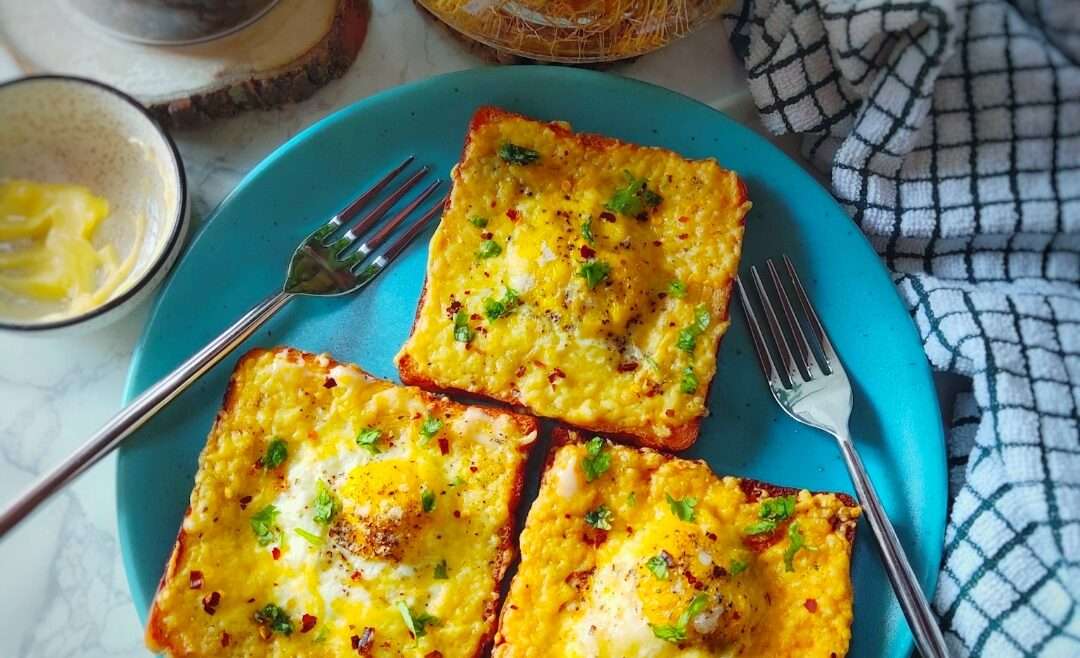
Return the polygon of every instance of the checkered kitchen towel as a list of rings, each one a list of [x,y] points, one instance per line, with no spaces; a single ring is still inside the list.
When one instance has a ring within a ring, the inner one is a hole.
[[[804,155],[831,178],[833,192],[881,253],[910,307],[934,367],[972,377],[973,394],[960,397],[949,442],[952,499],[940,581],[934,602],[954,656],[1079,658],[1080,654],[1080,144],[1080,0],[741,0],[726,18],[735,50],[744,59],[753,96],[766,125],[776,133],[801,133]]]

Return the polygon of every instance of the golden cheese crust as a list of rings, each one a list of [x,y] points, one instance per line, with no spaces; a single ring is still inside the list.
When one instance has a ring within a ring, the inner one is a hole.
[[[354,366],[287,348],[251,351],[237,365],[200,460],[189,507],[151,609],[146,635],[148,648],[172,656],[397,656],[415,651],[422,655],[474,657],[483,654],[494,632],[500,583],[513,557],[514,522],[527,457],[537,433],[536,419],[499,410],[461,405],[437,395],[375,379]]]
[[[493,658],[619,656],[623,658],[683,656],[737,656],[741,658],[843,658],[849,648],[852,611],[850,557],[859,508],[848,495],[802,491],[731,477],[716,477],[703,462],[674,458],[652,450],[627,447],[560,429],[549,456],[538,497],[530,510],[521,538],[521,561],[502,611]]]
[[[729,324],[728,307],[739,260],[745,215],[750,206],[743,182],[712,160],[689,161],[668,150],[637,146],[606,137],[573,133],[566,124],[539,122],[495,108],[481,108],[471,121],[461,161],[453,170],[453,190],[431,243],[425,286],[410,337],[395,359],[403,382],[424,387],[486,396],[582,428],[621,436],[642,445],[679,450],[695,441],[716,366],[716,350]]]

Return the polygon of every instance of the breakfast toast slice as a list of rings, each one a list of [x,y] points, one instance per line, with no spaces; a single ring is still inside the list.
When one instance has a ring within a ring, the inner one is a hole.
[[[600,135],[573,133],[565,123],[545,123],[491,107],[478,109],[470,124],[461,161],[453,170],[453,189],[440,224],[431,241],[426,281],[411,335],[395,359],[403,382],[437,390],[466,392],[505,402],[577,427],[618,435],[642,445],[671,450],[685,449],[695,441],[715,371],[718,346],[728,326],[728,308],[740,255],[745,216],[750,206],[743,181],[711,159],[688,160],[669,150],[634,145]]]
[[[472,658],[486,649],[494,632],[501,580],[514,555],[513,533],[526,459],[537,433],[536,419],[499,410],[462,405],[416,388],[397,386],[327,357],[283,348],[251,351],[237,365],[200,460],[189,507],[151,609],[145,640],[151,650],[173,656],[395,656],[409,654]]]
[[[498,657],[609,655],[628,658],[694,655],[738,656],[742,658],[843,658],[850,644],[853,594],[849,563],[859,508],[847,494],[817,493],[713,474],[704,462],[679,459],[645,448],[627,447],[571,430],[557,429],[537,498],[530,509],[520,540],[521,560],[502,611],[493,656]]]

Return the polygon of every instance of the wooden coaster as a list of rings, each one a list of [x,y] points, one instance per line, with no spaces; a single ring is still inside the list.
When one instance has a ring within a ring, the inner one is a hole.
[[[233,116],[248,109],[266,109],[306,99],[330,80],[341,77],[353,62],[365,39],[370,12],[367,0],[304,0],[300,2],[280,2],[254,24],[220,39],[195,45],[166,47],[132,43],[107,34],[61,0],[0,0],[0,41],[25,73],[56,73],[89,77],[114,86],[139,99],[164,126],[190,125],[214,118]]]

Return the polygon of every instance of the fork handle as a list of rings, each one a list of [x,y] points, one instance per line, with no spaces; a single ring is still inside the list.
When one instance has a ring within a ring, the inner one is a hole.
[[[221,334],[167,375],[141,394],[113,417],[81,447],[50,472],[43,476],[0,513],[0,538],[52,495],[114,450],[120,442],[141,426],[249,337],[292,298],[294,294],[281,292],[265,299],[254,307]]]
[[[889,579],[913,634],[919,653],[925,658],[948,658],[948,652],[941,630],[926,598],[923,593],[899,540],[850,437],[845,434],[837,437],[860,503],[876,539]]]

